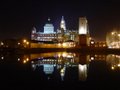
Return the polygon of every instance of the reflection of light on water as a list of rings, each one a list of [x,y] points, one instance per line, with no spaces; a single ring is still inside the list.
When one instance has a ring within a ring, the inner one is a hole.
[[[29,60],[29,58],[28,57],[24,57],[23,60],[23,62],[24,64],[28,62]],[[20,58],[17,59],[20,60]]]
[[[26,58],[27,61],[29,61],[29,58]]]
[[[20,58],[18,58],[18,61],[20,61]]]
[[[86,64],[84,65],[79,64],[78,66],[79,74],[79,80],[85,81],[87,77],[87,65]]]
[[[4,58],[2,55],[1,59],[3,60]]]
[[[68,56],[67,55],[67,53],[65,52],[61,55],[64,57]]]
[[[42,70],[46,73],[44,74],[52,74],[54,70],[54,66],[49,64],[47,64],[43,65],[44,69]]]
[[[63,81],[64,80],[65,72],[66,67],[64,67],[60,70],[61,80]]]
[[[118,67],[120,67],[120,64],[118,64]]]
[[[111,68],[113,71],[115,69],[113,65]]]
[[[94,60],[94,57],[91,57],[91,60]]]
[[[111,65],[111,69],[113,70],[119,68],[120,68],[120,55],[117,55],[111,54],[107,56],[107,63]]]

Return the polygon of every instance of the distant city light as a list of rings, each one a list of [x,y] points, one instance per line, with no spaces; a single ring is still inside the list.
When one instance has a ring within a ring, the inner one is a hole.
[[[19,45],[20,45],[19,41],[18,44]]]
[[[24,65],[27,61],[25,60],[23,61]]]
[[[94,44],[96,42],[92,41],[91,40],[91,44]]]
[[[94,60],[94,57],[91,57],[91,60]]]
[[[20,58],[18,58],[18,61],[20,61]]]
[[[22,41],[25,43],[28,41],[25,39]]]
[[[29,58],[25,59],[28,61],[29,61]]]
[[[115,69],[112,65],[111,69],[114,70]]]
[[[1,59],[3,60],[4,58],[2,55]]]
[[[1,46],[5,45],[3,44],[5,43],[1,42]]]
[[[27,46],[29,43],[30,42],[26,42]]]

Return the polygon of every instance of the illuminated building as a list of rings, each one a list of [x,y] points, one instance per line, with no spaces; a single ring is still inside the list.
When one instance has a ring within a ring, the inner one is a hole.
[[[66,24],[64,18],[64,16],[62,16],[61,23],[60,24],[60,28],[64,30],[65,33],[66,31]]]
[[[57,29],[57,33],[58,41],[60,42],[64,42],[70,40],[76,41],[75,40],[78,34],[78,31],[76,30],[69,30],[66,28],[66,24],[65,21],[64,16],[62,16],[59,29]]]
[[[42,32],[39,31],[38,33],[35,27],[34,27],[32,31],[31,38],[32,40],[41,41],[53,41],[55,40],[61,43],[70,41],[75,42],[79,43],[80,46],[88,46],[90,43],[89,37],[89,33],[87,21],[86,17],[80,17],[79,20],[79,29],[77,30],[68,30],[66,27],[66,25],[65,20],[63,15],[60,22],[60,26],[59,29],[57,29],[55,33],[53,24],[50,23],[50,19],[48,19],[48,24],[47,22],[44,26],[44,31]]]
[[[35,27],[33,28],[31,38],[32,40],[43,41],[52,41],[57,38],[56,32],[54,32],[54,28],[53,24],[50,23],[50,19],[48,19],[48,24],[47,22],[44,26],[44,32],[39,32],[41,31],[37,32]]]
[[[80,17],[79,20],[79,28],[78,30],[79,36],[78,35],[79,39],[78,43],[79,41],[79,46],[83,46],[81,47],[85,46],[88,46],[90,41],[89,40],[89,36],[90,38],[89,33],[88,26],[86,17]]]
[[[120,48],[120,33],[118,31],[114,31],[110,33],[107,33],[106,40],[108,48]]]

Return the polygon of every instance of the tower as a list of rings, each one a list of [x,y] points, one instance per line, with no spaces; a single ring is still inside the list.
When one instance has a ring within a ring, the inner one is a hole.
[[[82,35],[87,35],[88,34],[88,30],[87,25],[88,27],[87,22],[87,21],[86,17],[80,17],[79,20],[79,33],[80,35],[84,34]]]
[[[60,42],[64,42],[65,40],[66,28],[65,19],[64,21],[64,16],[62,16],[60,24],[60,27],[57,31],[57,35],[59,43]]]
[[[78,29],[79,36],[78,34],[79,40],[79,46],[84,47],[89,45],[89,34],[87,21],[86,17],[80,17],[79,20],[79,31]]]
[[[31,40],[36,40],[37,32],[36,33],[36,28],[34,26],[32,29],[31,36]]]
[[[64,18],[64,17],[63,15],[60,23],[60,29],[63,29],[65,33],[66,31],[66,26]]]

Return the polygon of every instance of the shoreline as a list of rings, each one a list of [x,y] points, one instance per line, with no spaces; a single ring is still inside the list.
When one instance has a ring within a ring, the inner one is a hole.
[[[116,49],[102,48],[94,48],[88,47],[84,47],[82,48],[0,48],[0,53],[6,52],[20,54],[34,53],[38,53],[53,52],[71,52],[78,53],[93,54],[120,54],[120,49]]]

